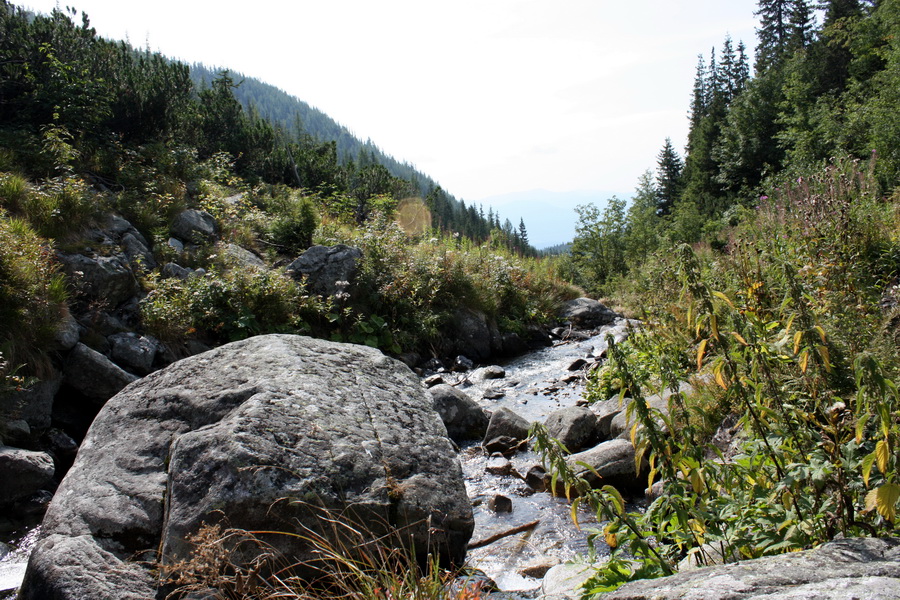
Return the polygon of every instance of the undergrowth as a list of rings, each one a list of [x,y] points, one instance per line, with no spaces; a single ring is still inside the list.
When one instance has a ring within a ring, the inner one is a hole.
[[[661,479],[664,491],[643,514],[627,513],[614,489],[591,490],[567,469],[562,452],[545,436],[537,436],[557,479],[591,505],[607,523],[600,535],[613,549],[613,560],[583,587],[584,597],[591,597],[631,579],[668,575],[686,558],[701,564],[812,548],[837,536],[897,534],[898,464],[900,457],[900,393],[897,386],[898,361],[886,296],[900,269],[897,204],[875,197],[871,166],[840,161],[812,176],[787,183],[727,233],[730,241],[722,251],[683,245],[644,267],[657,280],[644,282],[648,296],[642,333],[620,346],[610,343],[610,364],[592,383],[588,400],[606,400],[613,391],[632,400],[627,407],[635,424],[630,433],[639,460],[650,461],[649,485]],[[710,437],[728,415],[737,421],[738,437],[731,447],[717,447]],[[667,412],[651,408],[646,397],[670,390]],[[684,381],[693,381],[693,393],[678,392]]]

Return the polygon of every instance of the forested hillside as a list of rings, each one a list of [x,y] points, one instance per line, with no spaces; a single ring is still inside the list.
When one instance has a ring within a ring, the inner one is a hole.
[[[474,310],[501,333],[525,334],[527,328],[553,318],[557,299],[573,293],[549,268],[526,257],[532,254],[525,229],[456,200],[409,167],[410,180],[388,170],[398,165],[373,146],[347,140],[347,132],[323,116],[288,130],[260,114],[283,100],[294,121],[303,104],[253,80],[241,81],[225,70],[197,87],[188,65],[97,36],[87,17],[69,9],[36,16],[0,0],[0,318],[3,381],[13,373],[41,376],[53,371],[57,352],[51,340],[71,314],[101,352],[109,352],[103,335],[95,336],[97,314],[112,316],[127,330],[147,333],[186,352],[186,344],[214,345],[268,331],[303,333],[378,346],[394,352],[439,352],[459,311]],[[346,294],[318,296],[282,268],[313,244],[350,244],[362,250],[358,285]],[[108,297],[77,262],[123,272],[132,301]],[[212,229],[196,239],[181,233],[185,246],[171,240],[175,220],[186,211],[204,211]],[[123,230],[136,255],[124,256]],[[342,160],[338,142],[349,144]],[[238,99],[245,90],[249,109]],[[328,139],[333,125],[338,139]]]
[[[431,177],[418,171],[414,166],[386,154],[371,140],[362,141],[323,112],[273,86],[251,77],[236,73],[229,75],[233,83],[233,93],[248,114],[259,116],[274,127],[285,139],[298,140],[305,144],[335,142],[338,163],[345,169],[358,170],[381,166],[392,176],[408,182],[411,193],[427,199],[433,218],[434,227],[484,241],[489,238],[493,229],[501,230],[523,252],[534,253],[527,243],[527,233],[523,235],[524,223],[516,229],[508,217],[501,223],[500,216],[491,209],[485,214],[482,207],[466,204],[444,190]],[[198,90],[210,87],[223,73],[224,69],[211,69],[199,63],[191,66],[191,77]]]

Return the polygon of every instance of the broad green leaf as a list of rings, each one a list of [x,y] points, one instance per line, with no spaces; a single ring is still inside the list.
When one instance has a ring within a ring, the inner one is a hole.
[[[869,483],[869,479],[872,467],[874,464],[876,456],[876,452],[873,451],[864,458],[862,462],[862,473],[864,484],[868,487]]]
[[[615,507],[617,513],[621,516],[625,514],[625,502],[619,491],[614,486],[606,485],[601,488],[603,492],[609,495]]]

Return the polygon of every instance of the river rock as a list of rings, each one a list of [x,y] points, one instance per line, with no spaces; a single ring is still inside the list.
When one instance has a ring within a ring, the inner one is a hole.
[[[456,443],[461,443],[468,440],[483,438],[487,430],[489,420],[483,409],[468,395],[454,387],[444,384],[439,384],[429,389],[433,400],[433,406],[440,416],[446,428],[448,436]]]
[[[476,369],[471,375],[470,379],[476,382],[506,378],[506,371],[501,367],[497,365],[490,365]]]
[[[44,452],[33,451],[5,446],[0,446],[0,493],[0,505],[7,505],[34,494],[50,481],[54,473],[54,466],[52,457]]]
[[[552,566],[543,577],[541,588],[542,600],[576,600],[582,596],[579,589],[583,584],[595,574],[600,565],[576,562],[570,562]]]
[[[812,550],[784,554],[720,566],[709,567],[681,572],[669,577],[631,582],[603,596],[604,600],[669,600],[695,598],[709,600],[845,600],[853,598],[872,600],[886,600],[900,598],[900,538],[852,538],[834,540]]]
[[[566,458],[569,467],[576,475],[584,478],[594,487],[601,487],[605,485],[611,485],[623,492],[643,490],[646,486],[646,479],[643,466],[640,473],[636,471],[635,462],[636,455],[634,447],[630,441],[622,439],[614,439],[602,443],[591,449],[579,453],[573,454]],[[591,469],[586,468],[584,464],[589,465]]]
[[[618,316],[616,313],[597,301],[592,299],[583,297],[566,302],[563,306],[559,314],[561,320],[577,328],[584,329],[594,329],[612,323]]]
[[[597,417],[589,408],[574,406],[557,410],[549,414],[544,424],[549,435],[562,443],[570,453],[578,452],[598,442]]]
[[[91,598],[95,600],[157,597],[157,580],[145,560],[154,561],[157,549],[169,565],[188,557],[191,548],[185,537],[198,531],[202,523],[227,519],[227,526],[258,531],[302,531],[305,526],[328,537],[333,529],[322,521],[323,511],[342,511],[342,519],[363,524],[384,542],[410,544],[423,561],[430,553],[445,562],[461,562],[474,525],[458,459],[426,391],[409,368],[371,348],[287,335],[267,335],[244,340],[177,362],[140,380],[109,401],[94,421],[48,511],[21,590],[21,600]],[[313,552],[300,536],[261,536],[279,553],[303,563]]]
[[[346,292],[354,282],[358,268],[358,264],[363,255],[361,249],[341,244],[333,246],[316,245],[309,248],[286,268],[285,272],[293,278],[299,281],[305,278],[307,287],[311,292],[324,296],[334,296],[339,293]]]
[[[460,308],[453,314],[451,335],[453,351],[471,358],[478,362],[488,359],[492,353],[492,329],[485,314],[468,308]]]
[[[128,368],[137,373],[144,374],[150,373],[159,345],[155,339],[131,332],[114,334],[108,337],[111,347],[111,357],[115,362]]]
[[[209,213],[205,211],[194,209],[187,209],[180,212],[174,219],[170,227],[171,234],[176,238],[184,242],[200,243],[210,241],[215,239],[217,232],[217,226],[214,217]]]
[[[65,383],[86,397],[95,401],[104,402],[112,397],[130,383],[138,379],[138,377],[125,371],[105,356],[80,342],[66,357],[63,372]]]
[[[502,407],[492,413],[484,438],[485,443],[497,437],[506,436],[518,441],[525,440],[528,436],[530,427],[530,423],[525,419],[508,408]]]

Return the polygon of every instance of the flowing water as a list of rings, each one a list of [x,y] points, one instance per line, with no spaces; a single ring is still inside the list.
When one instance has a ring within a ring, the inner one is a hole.
[[[461,448],[460,457],[466,481],[466,488],[474,507],[475,525],[474,542],[522,525],[538,522],[534,527],[469,552],[468,565],[484,572],[504,591],[526,591],[540,588],[541,579],[523,575],[518,572],[531,563],[563,562],[588,553],[588,534],[597,524],[592,514],[582,512],[577,516],[582,529],[573,525],[569,502],[545,492],[534,492],[521,478],[531,466],[540,464],[540,457],[530,450],[518,453],[510,459],[512,470],[508,475],[495,475],[486,471],[490,459],[477,444]],[[556,409],[575,405],[583,396],[586,371],[580,367],[569,371],[579,361],[595,361],[606,349],[606,335],[611,334],[619,341],[626,336],[627,323],[620,322],[589,338],[564,341],[519,357],[503,365],[506,377],[482,381],[471,375],[445,375],[449,383],[456,385],[489,410],[507,407],[528,420],[541,422]],[[23,575],[28,556],[35,542],[40,527],[29,526],[0,536],[0,600],[12,599]],[[490,499],[499,494],[512,500],[512,512],[497,513],[489,508]],[[596,550],[602,555],[605,547],[600,542]],[[490,396],[503,395],[495,399],[483,399],[486,392]]]
[[[507,475],[497,475],[486,472],[489,460],[478,444],[462,448],[460,456],[469,497],[473,501],[476,526],[472,541],[483,540],[495,534],[538,521],[536,526],[516,535],[511,535],[484,547],[470,551],[468,558],[469,565],[484,572],[504,591],[526,591],[540,587],[541,579],[520,574],[521,569],[533,564],[550,565],[588,554],[588,534],[598,526],[593,514],[582,511],[577,515],[581,530],[573,524],[570,502],[545,492],[535,492],[517,475],[524,475],[531,466],[540,464],[540,457],[530,450],[518,453],[510,459],[514,472]],[[588,366],[606,351],[606,336],[610,334],[620,342],[627,334],[627,323],[620,322],[587,339],[558,342],[552,346],[527,354],[504,365],[505,378],[480,381],[476,372],[467,377],[461,376],[456,386],[489,410],[507,407],[528,420],[542,422],[556,409],[573,406],[583,397],[586,373],[584,368],[570,369],[586,359]],[[512,500],[512,512],[497,513],[489,508],[489,500],[499,493]],[[602,540],[594,550],[600,555],[609,552]],[[499,399],[484,399],[485,392],[490,396],[503,393]]]

